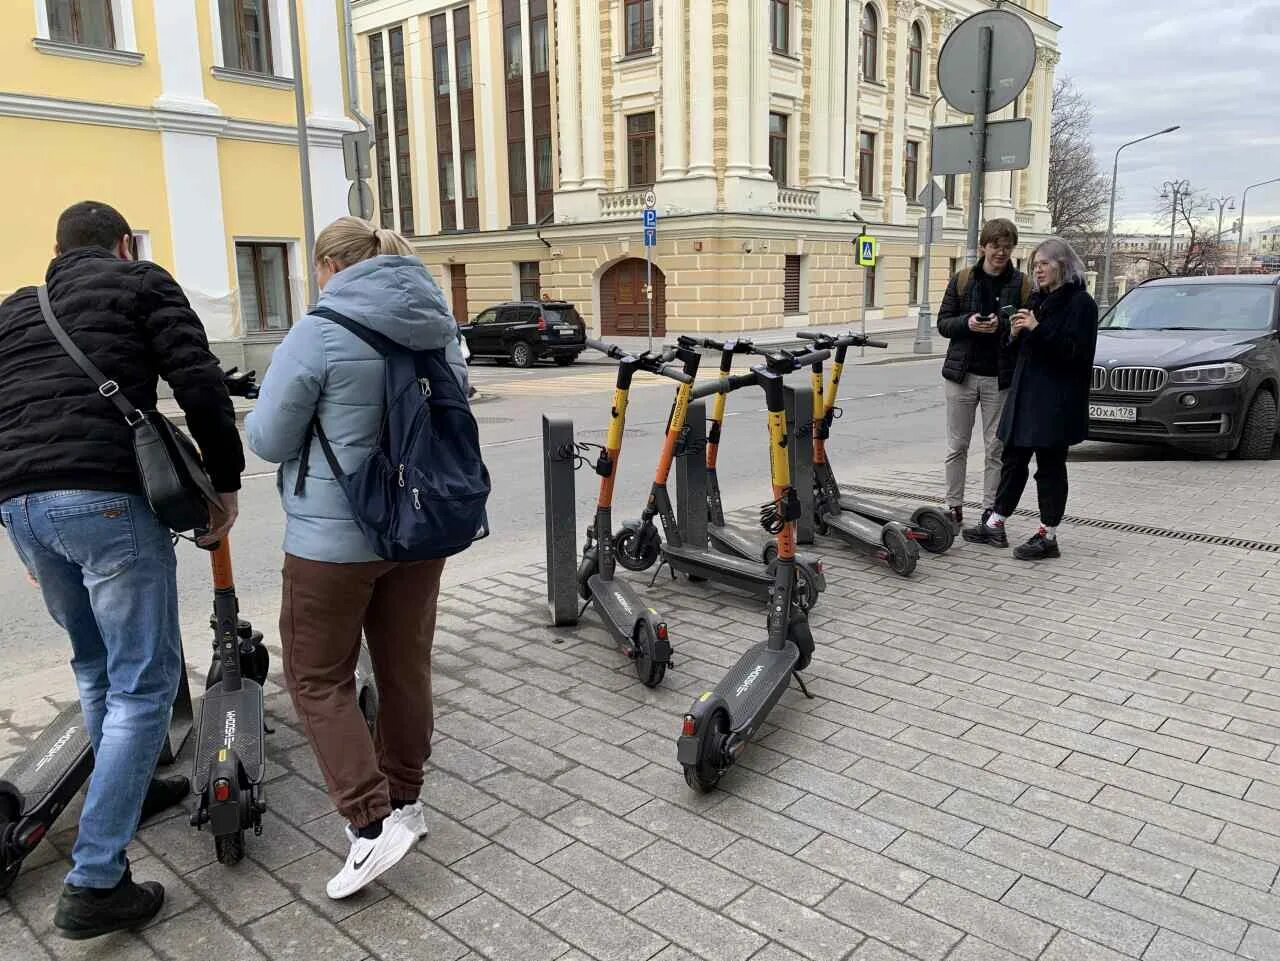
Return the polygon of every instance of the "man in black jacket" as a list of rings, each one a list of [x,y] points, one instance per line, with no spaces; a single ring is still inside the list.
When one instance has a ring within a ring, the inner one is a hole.
[[[150,510],[135,463],[130,428],[110,401],[64,351],[43,319],[35,288],[27,286],[0,304],[0,520],[54,620],[69,634],[83,715],[96,760],[54,923],[60,934],[77,940],[144,923],[159,911],[165,894],[158,882],[133,883],[125,854],[141,815],[176,802],[189,790],[185,777],[153,782],[152,776],[166,733],[182,665],[174,548],[169,532]],[[85,201],[66,210],[58,221],[55,254],[45,277],[53,312],[73,341],[140,411],[156,407],[158,377],[168,382],[203,453],[220,501],[211,511],[209,541],[223,537],[235,521],[243,454],[229,395],[201,324],[177,283],[159,266],[130,259],[130,229],[121,214],[105,204]]]
[[[1001,308],[1022,308],[1031,292],[1027,278],[1012,265],[1011,255],[1018,242],[1018,228],[1008,219],[995,219],[985,224],[980,237],[980,259],[975,266],[961,270],[950,280],[939,310],[937,325],[940,334],[950,340],[943,368],[947,404],[946,503],[958,528],[962,522],[969,446],[977,412],[981,408],[985,455],[983,505],[986,513],[992,509],[1001,473],[1001,443],[996,435],[1006,392],[1012,380],[1012,365],[1001,346],[1008,336],[1008,319],[1001,317]]]

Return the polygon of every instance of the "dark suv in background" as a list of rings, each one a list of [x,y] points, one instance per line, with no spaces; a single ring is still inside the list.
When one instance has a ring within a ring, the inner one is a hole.
[[[1248,460],[1270,457],[1277,437],[1277,399],[1280,395],[1280,275],[1244,275],[1240,276],[1172,277],[1147,282],[1127,293],[1100,321],[1092,378],[1089,437],[1094,440],[1165,443],[1198,453],[1233,453]]]
[[[521,301],[502,304],[484,310],[470,323],[459,327],[472,357],[494,358],[500,363],[509,362],[520,368],[530,368],[539,359],[550,358],[563,367],[573,363],[586,346],[586,325],[574,305],[561,301]]]

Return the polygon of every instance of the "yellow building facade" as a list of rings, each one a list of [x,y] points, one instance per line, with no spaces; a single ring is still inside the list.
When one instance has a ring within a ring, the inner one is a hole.
[[[314,213],[317,228],[347,212],[347,190],[340,136],[357,125],[345,115],[343,4],[334,0],[297,0],[302,76],[295,76],[287,0],[6,0],[0,50],[0,174],[9,186],[0,221],[14,242],[0,265],[0,296],[43,279],[51,255],[56,217],[67,205],[90,198],[118,207],[135,231],[139,256],[160,263],[174,274],[203,320],[214,348],[229,362],[263,365],[273,347],[307,306],[301,178],[298,156],[294,85],[301,81],[306,98]]]

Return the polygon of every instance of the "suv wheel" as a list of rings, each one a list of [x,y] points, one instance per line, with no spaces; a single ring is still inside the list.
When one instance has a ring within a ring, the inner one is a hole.
[[[1276,440],[1277,426],[1277,405],[1275,397],[1266,389],[1260,389],[1256,394],[1250,406],[1244,422],[1240,441],[1235,453],[1240,459],[1257,460],[1270,458]]]
[[[530,345],[522,341],[513,344],[510,349],[510,358],[512,363],[519,368],[529,368],[533,366],[535,359],[534,353]]]

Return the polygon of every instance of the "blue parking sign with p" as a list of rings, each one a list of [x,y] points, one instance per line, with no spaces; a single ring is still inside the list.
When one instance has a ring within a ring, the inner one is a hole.
[[[656,247],[656,228],[645,228],[644,233],[644,247]]]
[[[657,221],[657,209],[650,208],[643,211],[643,225],[646,230],[652,229],[656,229]]]

